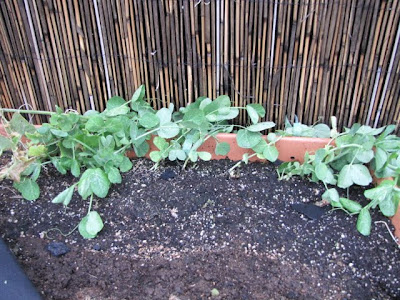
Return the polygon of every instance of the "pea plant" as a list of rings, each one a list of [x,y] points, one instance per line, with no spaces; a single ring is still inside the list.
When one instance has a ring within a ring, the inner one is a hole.
[[[303,164],[296,162],[287,162],[280,165],[277,171],[280,179],[286,179],[296,175],[307,177],[314,182],[321,182],[326,186],[326,191],[321,198],[328,201],[336,209],[340,209],[350,214],[358,214],[357,229],[362,235],[369,235],[371,230],[371,220],[370,209],[378,208],[387,217],[393,216],[396,212],[400,197],[400,138],[391,133],[395,130],[395,125],[375,129],[365,125],[355,124],[350,128],[345,128],[345,132],[338,134],[336,128],[336,120],[333,116],[333,138],[326,147],[318,150],[313,154],[306,153]],[[391,177],[395,180],[383,180],[374,188],[365,190],[364,196],[371,201],[364,207],[358,202],[349,199],[349,188],[354,185],[367,186],[372,182],[371,170],[377,178],[384,178]],[[348,190],[346,197],[340,197],[337,187]]]
[[[284,136],[292,136],[307,137],[324,138],[328,138],[332,137],[337,133],[336,128],[336,123],[332,125],[333,129],[331,130],[328,125],[320,123],[310,126],[300,123],[296,115],[293,125],[286,116],[285,121],[285,129],[276,131],[279,135]]]
[[[4,150],[12,151],[11,160],[0,172],[0,179],[8,178],[14,181],[14,186],[26,200],[34,201],[40,197],[40,190],[36,181],[44,165],[51,164],[62,174],[70,173],[77,178],[76,182],[56,196],[51,202],[67,207],[71,201],[75,190],[85,200],[89,199],[88,211],[77,226],[81,235],[88,239],[96,237],[104,225],[100,214],[91,208],[94,197],[105,198],[108,194],[111,185],[121,183],[122,179],[121,173],[129,171],[134,164],[124,154],[129,149],[133,149],[137,156],[141,157],[149,152],[149,140],[153,137],[153,143],[159,149],[149,154],[156,167],[163,159],[183,161],[183,169],[190,162],[211,159],[211,153],[198,150],[207,139],[214,138],[217,143],[214,153],[225,156],[230,150],[229,144],[218,141],[217,133],[237,131],[237,141],[240,147],[255,149],[259,156],[272,161],[276,160],[278,155],[274,143],[276,139],[271,139],[268,143],[262,139],[261,131],[271,128],[276,124],[272,122],[259,122],[265,115],[265,110],[260,104],[249,104],[244,107],[231,107],[231,102],[228,96],[220,96],[214,100],[202,96],[193,103],[174,112],[174,105],[155,111],[145,99],[145,87],[140,85],[128,102],[117,96],[108,99],[104,112],[89,110],[82,115],[72,111],[65,113],[57,107],[55,112],[0,109],[2,121],[7,133],[7,137],[0,137],[0,155]],[[30,124],[20,113],[42,114],[49,115],[49,122],[37,128]],[[245,127],[231,124],[232,120],[238,116],[240,108],[248,112],[252,125]],[[15,112],[10,122],[3,116],[3,112]],[[23,144],[22,137],[28,138],[29,142]]]

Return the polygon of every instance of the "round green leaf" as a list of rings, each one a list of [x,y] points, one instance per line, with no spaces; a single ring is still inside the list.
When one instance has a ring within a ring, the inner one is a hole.
[[[351,172],[353,182],[357,184],[362,186],[366,186],[370,184],[372,182],[372,178],[368,169],[366,166],[359,164],[354,164],[356,165],[352,165],[351,170],[352,174]]]
[[[225,142],[221,142],[223,143],[217,143],[215,150],[215,154],[218,155],[226,155],[228,154],[230,150],[230,146],[229,143]]]
[[[149,112],[147,112],[143,114],[139,120],[140,125],[148,129],[153,128],[159,125],[159,120],[157,116],[153,113]]]
[[[237,141],[239,146],[243,148],[252,148],[258,144],[262,138],[260,133],[258,132],[252,132],[245,129],[240,129],[237,133]]]
[[[205,161],[207,161],[211,160],[212,156],[211,153],[202,151],[201,152],[197,152],[199,158]]]
[[[96,211],[91,211],[82,219],[79,225],[79,231],[83,237],[88,239],[96,237],[99,232],[103,229],[104,225],[100,216]]]
[[[315,173],[318,179],[322,181],[327,177],[328,171],[328,167],[323,163],[317,163],[315,167]]]
[[[271,145],[267,145],[264,150],[263,152],[263,156],[268,160],[272,162],[275,162],[277,159],[279,155],[279,152],[275,146]]]
[[[318,124],[314,126],[313,125],[314,133],[314,137],[323,138],[330,138],[330,127],[325,124]]]
[[[154,162],[158,162],[162,159],[161,152],[159,151],[151,151],[149,155],[151,160]]]
[[[124,156],[122,160],[120,165],[119,166],[120,171],[122,172],[126,172],[130,170],[131,168],[132,170],[133,165],[131,161],[128,157]]]
[[[33,145],[29,147],[28,151],[28,155],[33,157],[34,156],[40,156],[46,153],[47,149],[44,145]]]
[[[14,182],[13,186],[19,191],[26,200],[33,201],[37,199],[39,197],[40,193],[39,187],[37,183],[31,179],[25,178],[19,182]]]
[[[122,182],[122,178],[120,173],[118,169],[114,167],[111,167],[108,172],[107,174],[108,178],[111,183],[120,183]]]
[[[107,176],[102,169],[98,168],[94,169],[89,179],[90,181],[90,187],[94,194],[99,197],[102,198],[106,197],[108,193],[108,191],[110,187],[110,182]]]
[[[169,123],[164,123],[164,124],[160,126],[160,128],[157,132],[157,133],[160,137],[165,138],[167,139],[172,138],[179,134],[180,129],[178,125],[176,123],[168,122]]]
[[[161,108],[158,112],[157,110],[156,116],[158,117],[160,121],[160,125],[161,125],[172,122],[171,121],[172,115],[172,111],[170,109],[166,108]]]
[[[386,217],[391,217],[395,215],[397,206],[396,205],[394,199],[391,195],[389,195],[383,200],[379,202],[379,208],[383,215],[388,216]]]

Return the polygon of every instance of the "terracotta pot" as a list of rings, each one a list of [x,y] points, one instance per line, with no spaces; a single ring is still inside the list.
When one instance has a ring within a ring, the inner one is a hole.
[[[312,153],[328,144],[332,139],[295,137],[282,137],[276,144],[279,154],[278,159],[285,162],[296,161],[303,162],[305,153],[307,152]],[[233,161],[237,161],[242,160],[243,154],[247,153],[250,154],[255,153],[250,149],[245,149],[238,146],[236,139],[236,134],[230,133],[219,133],[216,137],[219,142],[227,142],[230,146],[230,152],[226,155],[215,155],[216,140],[210,137],[203,145],[199,147],[198,151],[206,151],[212,154],[212,159],[229,159]],[[158,150],[153,143],[151,138],[149,142],[150,148],[149,152]],[[134,151],[128,151],[128,156],[132,158],[136,157]],[[250,161],[262,161],[254,156]],[[266,140],[266,135],[262,137]],[[147,153],[146,157],[149,157]]]

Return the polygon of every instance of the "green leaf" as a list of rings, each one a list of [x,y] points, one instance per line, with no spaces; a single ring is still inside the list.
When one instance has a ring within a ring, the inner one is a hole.
[[[188,156],[189,158],[192,162],[196,162],[198,159],[198,153],[195,151],[191,151]]]
[[[257,112],[258,116],[262,118],[265,117],[266,112],[263,106],[259,104],[249,104],[246,106],[250,107]]]
[[[397,207],[391,194],[384,199],[385,200],[380,201],[378,205],[380,210],[384,216],[391,217],[395,215]]]
[[[228,96],[224,95],[222,95],[218,97],[213,101],[209,104],[205,106],[203,110],[205,115],[211,114],[215,114],[218,110],[220,108],[225,107],[229,107],[231,106],[231,102]]]
[[[96,235],[89,234],[86,230],[86,226],[88,219],[86,215],[81,221],[79,224],[78,228],[79,232],[83,238],[87,239],[91,239],[96,237]]]
[[[91,116],[85,125],[85,129],[89,131],[90,132],[97,132],[101,131],[104,127],[104,121],[102,117],[98,115],[95,115]]]
[[[388,159],[388,153],[384,150],[378,147],[376,147],[375,155],[374,158],[375,166],[375,170],[380,170],[385,164]]]
[[[217,143],[215,150],[215,154],[218,155],[227,155],[229,153],[230,149],[230,144],[226,142],[221,142],[223,143]]]
[[[192,123],[197,126],[194,128],[202,126],[205,123],[207,123],[207,118],[206,120],[205,114],[202,110],[198,109],[193,109],[184,114],[183,121]]]
[[[20,134],[21,135],[25,135],[25,133],[30,132],[28,133],[33,133],[36,131],[35,127],[31,124],[19,113],[14,113],[12,118],[10,122],[10,129],[14,132],[16,132]]]
[[[106,197],[108,193],[110,186],[110,182],[107,176],[102,169],[98,168],[97,168],[95,169],[94,169],[89,179],[90,179],[90,187],[94,194],[99,197],[102,198]]]
[[[374,157],[374,151],[372,150],[360,150],[356,152],[356,159],[363,163],[367,163],[371,161]]]
[[[23,178],[20,182],[14,182],[13,186],[19,191],[26,200],[33,201],[39,198],[40,192],[39,187],[37,183],[31,179],[27,178]]]
[[[170,151],[168,157],[169,160],[173,161],[177,159],[184,161],[186,158],[186,154],[183,150],[179,149],[174,149]]]
[[[339,195],[338,191],[334,188],[331,188],[329,189],[323,193],[322,198],[324,200],[326,200],[330,202],[339,202]]]
[[[145,93],[145,86],[143,85],[141,85],[134,93],[131,99],[131,105],[132,109],[134,109],[133,105],[136,101],[140,101],[144,99]]]
[[[124,156],[122,161],[120,165],[119,166],[120,171],[122,172],[126,172],[132,169],[133,165],[131,161],[128,157]]]
[[[160,137],[165,138],[167,139],[172,138],[179,134],[180,130],[179,126],[175,123],[169,122],[168,123],[164,123],[164,124],[160,126],[160,128],[157,132],[157,133]]]
[[[37,157],[43,155],[47,152],[47,148],[43,145],[33,145],[29,147],[28,151],[28,155],[32,157]]]
[[[167,123],[171,123],[172,113],[172,111],[170,109],[166,108],[162,108],[158,111],[157,111],[156,115],[160,121],[160,125],[167,124]]]
[[[123,119],[124,121],[123,117],[115,117],[106,120],[104,126],[103,125],[103,130],[110,133],[114,133],[123,132],[124,130],[124,124],[125,126]]]
[[[79,177],[80,175],[80,166],[79,162],[75,159],[73,159],[71,165],[71,174],[75,177]]]
[[[147,135],[143,136],[144,132],[145,133],[147,132],[142,128],[138,128],[138,125],[134,122],[132,122],[130,126],[130,135],[132,142],[132,144],[137,145],[141,144],[144,142],[145,142]],[[139,137],[142,136],[141,138],[137,139],[137,137]]]
[[[262,137],[261,139],[257,145],[251,148],[253,151],[259,154],[262,154],[265,149],[268,145],[268,144]]]
[[[357,184],[362,186],[366,186],[370,184],[372,182],[372,178],[368,169],[366,166],[359,164],[353,164],[351,168],[353,182]]]
[[[268,141],[272,143],[275,143],[278,139],[278,138],[277,134],[276,134],[272,132],[268,134],[267,137]]]
[[[115,96],[108,100],[106,105],[106,109],[104,112],[107,117],[112,117],[120,115],[124,115],[128,113],[129,111],[129,107],[125,105],[127,103],[126,102],[123,97]]]
[[[253,124],[257,124],[259,120],[259,116],[257,112],[251,105],[247,105],[246,108],[248,114]]]
[[[239,109],[238,109],[234,107],[221,107],[223,108],[219,108],[217,112],[213,114],[210,114],[206,115],[206,119],[211,122],[217,122],[225,120],[231,120],[237,117],[239,113]]]
[[[368,209],[364,208],[360,211],[357,222],[357,229],[362,235],[366,236],[370,235],[371,229],[371,224],[372,222],[370,214]]]
[[[161,153],[160,151],[152,151],[152,153],[151,151],[149,155],[150,157],[150,158],[152,161],[157,163],[157,162],[161,161],[162,158]]]
[[[155,114],[151,112],[145,112],[139,119],[139,124],[144,127],[148,129],[153,128],[159,125],[160,121],[156,115],[157,114]]]
[[[169,147],[169,144],[165,139],[158,136],[156,136],[153,141],[154,145],[160,150],[162,151]]]
[[[52,157],[51,160],[52,163],[59,172],[64,175],[66,174],[66,170],[62,165],[60,162],[60,159],[57,157]]]
[[[366,186],[370,184],[372,182],[372,178],[367,167],[363,165],[359,164],[348,164],[350,165],[345,165],[342,169],[339,174],[338,181],[338,186],[342,188],[346,188],[350,186],[354,183],[362,186]]]
[[[150,148],[148,143],[145,140],[144,142],[138,145],[134,145],[134,151],[137,157],[144,157],[146,155]]]
[[[262,122],[260,123],[256,123],[258,124],[251,125],[248,127],[246,129],[253,132],[257,132],[272,128],[273,126],[274,128],[275,124],[274,122]]]
[[[0,135],[0,152],[3,151],[8,150],[12,150],[10,149],[14,148],[14,144],[12,143],[11,139],[9,139],[5,137]]]
[[[31,179],[34,181],[36,181],[38,178],[40,174],[41,170],[41,164],[39,163],[33,163],[34,167],[33,171],[31,175]]]
[[[85,201],[93,192],[91,186],[91,179],[90,179],[94,171],[94,169],[87,169],[82,175],[78,183],[78,192]]]
[[[315,167],[315,173],[316,175],[319,180],[324,181],[327,176],[328,172],[328,167],[323,163],[317,163]]]
[[[339,200],[341,204],[342,204],[345,209],[351,213],[357,213],[361,211],[362,207],[359,203],[354,201],[347,198],[340,198]]]
[[[65,206],[68,206],[72,198],[75,185],[72,185],[56,196],[52,201],[52,203],[61,203]]]
[[[64,131],[56,129],[50,129],[51,133],[56,136],[59,137],[67,137],[68,135],[68,133]]]
[[[203,99],[200,103],[199,108],[200,110],[204,110],[204,109],[208,104],[212,103],[212,100],[208,98]]]
[[[263,156],[268,160],[272,162],[275,162],[277,159],[279,155],[279,153],[276,147],[271,145],[267,145],[265,148],[263,152]]]
[[[83,218],[79,224],[78,228],[81,235],[86,239],[90,239],[96,237],[99,232],[103,229],[104,225],[100,216],[96,211],[91,211]]]
[[[120,183],[122,182],[122,178],[120,173],[118,169],[114,167],[111,167],[109,170],[107,175],[110,182],[113,183]]]
[[[261,140],[262,138],[260,133],[258,132],[252,132],[245,129],[240,129],[237,133],[237,140],[239,147],[246,148],[252,148],[258,144]]]
[[[392,180],[383,180],[377,187],[364,191],[364,196],[369,199],[380,201],[382,201],[389,197],[391,195],[395,185],[395,182]]]
[[[331,133],[329,126],[328,126],[325,124],[318,124],[314,126],[313,125],[314,133],[314,137],[323,138],[329,138]]]
[[[211,153],[202,151],[198,152],[197,153],[198,157],[201,159],[205,161],[207,161],[211,160],[212,156]]]

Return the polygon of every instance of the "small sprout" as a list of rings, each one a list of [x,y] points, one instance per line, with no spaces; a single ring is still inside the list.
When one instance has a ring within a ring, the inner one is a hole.
[[[217,290],[219,289],[213,288],[211,291],[211,296],[214,297],[218,297],[220,294],[221,293]]]

